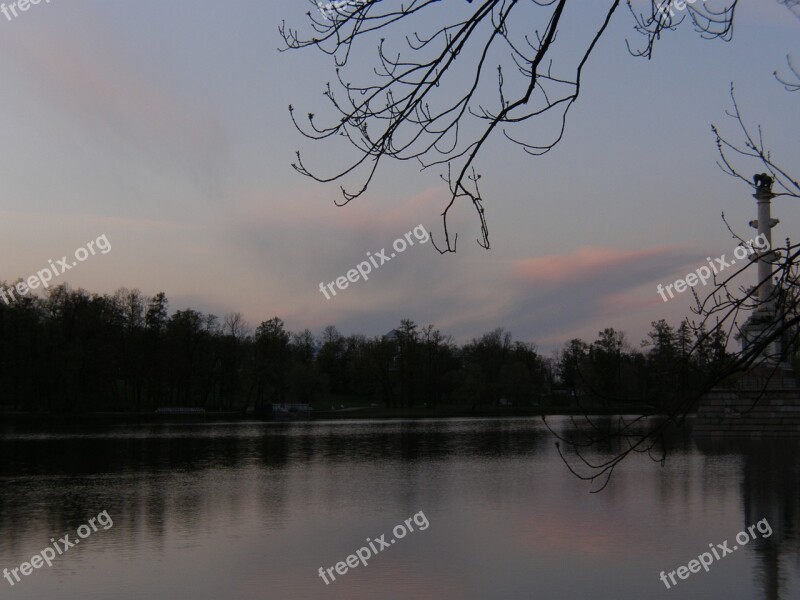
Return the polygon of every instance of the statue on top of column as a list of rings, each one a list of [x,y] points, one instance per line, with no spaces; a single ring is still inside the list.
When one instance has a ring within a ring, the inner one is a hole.
[[[760,174],[755,174],[753,178],[755,186],[758,191],[765,191],[770,192],[774,179],[764,172]]]

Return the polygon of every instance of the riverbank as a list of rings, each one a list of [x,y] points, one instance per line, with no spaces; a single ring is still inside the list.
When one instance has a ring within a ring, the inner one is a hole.
[[[653,414],[649,407],[627,405],[616,407],[594,407],[588,410],[560,407],[460,407],[456,406],[396,408],[376,407],[356,407],[333,410],[315,410],[308,419],[296,419],[306,420],[366,419],[371,420],[414,419],[481,418],[523,417],[586,415],[599,416],[621,414]],[[208,411],[200,413],[174,414],[161,414],[153,412],[96,412],[79,414],[8,412],[0,412],[0,423],[41,423],[88,422],[154,423],[165,422],[219,422],[242,421],[275,421],[288,420],[283,418],[269,419],[234,411]]]

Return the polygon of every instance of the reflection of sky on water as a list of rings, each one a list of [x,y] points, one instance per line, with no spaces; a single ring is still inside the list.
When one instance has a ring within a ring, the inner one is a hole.
[[[233,598],[429,598],[460,600],[552,598],[669,598],[790,599],[799,587],[797,446],[701,444],[700,452],[686,436],[678,440],[665,468],[640,457],[624,462],[605,491],[594,495],[562,465],[548,434],[536,420],[308,423],[118,427],[86,433],[7,432],[0,443],[0,567],[14,567],[43,548],[51,536],[68,533],[104,509],[114,518],[114,528],[96,534],[49,569],[36,571],[13,589],[14,598]],[[764,517],[775,531],[770,539],[758,540],[667,591],[657,577],[662,570],[671,571]],[[422,509],[430,522],[428,530],[414,533],[326,587],[317,574],[318,568],[331,566]]]

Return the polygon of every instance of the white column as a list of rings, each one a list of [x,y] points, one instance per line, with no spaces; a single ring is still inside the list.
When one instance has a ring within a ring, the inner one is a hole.
[[[779,222],[771,220],[771,201],[776,195],[766,188],[760,188],[753,196],[757,201],[758,212],[757,229],[762,239],[766,238],[769,251],[758,251],[758,283],[765,281],[758,290],[759,306],[764,309],[771,309],[773,305],[771,298],[773,293],[773,284],[771,275],[773,268],[770,261],[774,255],[772,251],[771,229]]]

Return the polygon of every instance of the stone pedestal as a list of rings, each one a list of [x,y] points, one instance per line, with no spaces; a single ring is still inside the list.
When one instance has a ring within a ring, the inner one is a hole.
[[[715,390],[705,395],[700,402],[693,431],[695,436],[710,437],[800,438],[800,390],[794,387],[782,388],[774,387],[764,390],[759,387],[755,389]],[[771,384],[777,384],[773,377]]]

